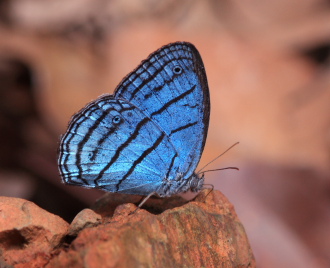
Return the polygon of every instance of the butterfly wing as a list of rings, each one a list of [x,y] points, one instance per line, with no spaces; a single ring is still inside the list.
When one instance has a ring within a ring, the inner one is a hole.
[[[183,174],[183,179],[187,179],[192,175],[199,162],[205,143],[209,124],[210,104],[208,85],[204,66],[201,58],[197,50],[192,44],[184,42],[178,42],[167,45],[161,48],[152,54],[144,61],[120,83],[115,92],[115,97],[125,99],[137,107],[162,129],[169,138],[177,153],[172,158],[168,159],[170,163],[169,179],[174,180],[178,174]]]
[[[61,141],[59,152],[59,168],[64,182],[91,188],[102,188],[111,192],[119,192],[146,195],[154,191],[163,196],[167,196],[189,189],[188,179],[193,177],[198,180],[198,176],[192,176],[201,156],[205,143],[209,121],[209,113],[210,109],[209,94],[204,66],[198,52],[192,44],[181,42],[177,42],[163,47],[152,54],[127,76],[117,88],[114,95],[107,95],[89,104],[72,118],[67,131]]]
[[[107,95],[89,104],[72,118],[66,133],[62,138],[59,153],[59,166],[62,177],[65,183],[92,188],[101,188],[107,191],[146,195],[157,190],[166,176],[169,165],[167,160],[173,158],[176,152],[165,133],[135,106],[123,100],[116,99],[111,95]]]

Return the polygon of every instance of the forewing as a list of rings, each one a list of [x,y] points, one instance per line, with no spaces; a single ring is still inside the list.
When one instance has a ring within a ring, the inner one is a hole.
[[[163,47],[152,54],[144,61],[131,73],[127,76],[117,88],[115,92],[115,97],[125,99],[136,106],[166,133],[177,152],[170,161],[169,177],[173,179],[179,172],[183,173],[186,178],[190,177],[199,162],[205,143],[209,122],[210,105],[208,85],[203,63],[201,57],[196,49],[192,44],[184,42],[177,42]]]

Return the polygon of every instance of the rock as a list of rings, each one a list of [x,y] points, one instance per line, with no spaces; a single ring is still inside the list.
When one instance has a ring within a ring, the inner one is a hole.
[[[77,236],[78,233],[83,229],[96,226],[100,224],[102,218],[101,216],[90,209],[84,209],[76,215],[69,227],[68,234],[70,236]]]
[[[68,223],[59,217],[48,212],[42,209],[32,202],[20,198],[0,197],[0,266],[3,267],[44,267],[51,257],[51,251],[55,248],[59,246],[68,229]]]
[[[120,205],[128,203],[132,203],[136,205],[139,205],[141,201],[146,197],[144,196],[134,195],[115,193],[106,193],[91,206],[91,209],[104,217],[112,217],[116,208]],[[142,208],[145,209],[154,214],[158,214],[168,209],[171,209],[185,204],[189,201],[179,196],[175,196],[168,198],[159,198],[155,196],[151,196],[145,203]]]
[[[166,210],[160,214],[155,215],[144,209],[138,209],[135,213],[131,214],[137,206],[131,204],[124,204],[117,207],[112,218],[108,218],[100,225],[82,230],[71,244],[69,248],[60,252],[46,266],[47,268],[78,267],[208,267],[255,267],[255,260],[243,227],[236,214],[233,207],[220,191],[212,191],[208,196],[209,190],[203,190],[194,200],[179,207]]]

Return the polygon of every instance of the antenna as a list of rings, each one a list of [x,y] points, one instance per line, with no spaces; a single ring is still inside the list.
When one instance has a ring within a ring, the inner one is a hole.
[[[202,172],[197,173],[197,174],[204,173],[202,174],[209,172],[218,171],[222,170],[231,169],[239,170],[239,168],[235,167],[227,167],[223,168],[215,169],[211,170],[207,170]]]
[[[198,174],[200,174],[202,171],[204,169],[209,165],[212,163],[227,152],[235,146],[239,144],[239,142],[237,142],[235,143],[222,153],[218,156],[212,160],[200,169],[197,173]],[[234,167],[228,167],[226,168],[216,169],[212,170],[208,170],[203,172],[204,173],[211,171],[214,171],[228,169],[234,169],[239,170],[238,168]]]

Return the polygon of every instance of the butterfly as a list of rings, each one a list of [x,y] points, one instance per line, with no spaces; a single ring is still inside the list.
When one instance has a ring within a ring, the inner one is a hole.
[[[63,183],[91,188],[99,188],[106,191],[140,195],[156,194],[161,197],[167,197],[190,190],[196,192],[202,189],[204,182],[204,175],[200,176],[195,171],[204,148],[209,124],[210,104],[209,92],[206,74],[201,57],[195,46],[187,42],[175,42],[162,47],[153,53],[133,71],[125,77],[115,90],[114,95],[106,94],[91,102],[72,117],[66,132],[60,140],[58,164]]]

